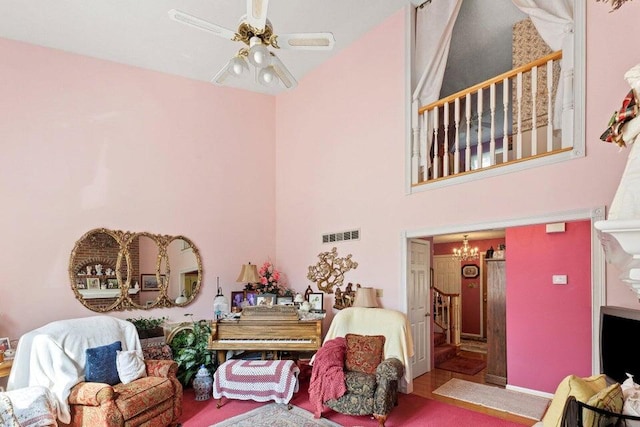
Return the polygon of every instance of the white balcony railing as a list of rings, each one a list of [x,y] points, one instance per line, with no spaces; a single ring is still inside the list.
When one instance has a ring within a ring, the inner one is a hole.
[[[561,133],[554,129],[554,115],[555,97],[560,77],[560,60],[563,53],[559,51],[543,57],[418,109],[418,122],[414,129],[414,140],[412,152],[412,185],[417,186],[569,151],[573,148],[571,138],[562,138]]]

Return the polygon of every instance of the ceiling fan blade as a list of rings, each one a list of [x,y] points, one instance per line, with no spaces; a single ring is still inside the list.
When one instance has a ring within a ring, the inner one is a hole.
[[[254,28],[259,30],[263,30],[266,24],[267,18],[268,0],[247,0],[247,13],[246,22]]]
[[[231,73],[229,72],[229,68],[230,68],[232,64],[232,60],[229,60],[224,66],[211,80],[211,82],[220,85],[224,85],[227,79],[231,77]]]
[[[322,33],[293,33],[277,35],[276,42],[278,47],[284,49],[311,50],[329,50],[333,49],[335,43],[335,39],[332,33],[328,32],[324,32]]]
[[[168,12],[170,18],[174,20],[208,32],[214,33],[216,35],[233,41],[237,33],[226,28],[217,25],[196,17],[180,10],[173,9]]]
[[[272,61],[271,66],[273,67],[278,77],[287,89],[291,89],[297,85],[297,81],[286,67],[278,57],[271,51]]]

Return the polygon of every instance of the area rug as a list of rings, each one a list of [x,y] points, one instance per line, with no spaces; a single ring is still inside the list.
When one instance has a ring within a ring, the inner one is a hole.
[[[436,365],[436,368],[450,371],[468,375],[474,375],[476,374],[486,367],[486,362],[482,360],[478,359],[467,358],[463,356],[453,356],[455,357],[446,360]]]
[[[270,427],[274,426],[283,427],[340,427],[340,425],[324,418],[315,419],[312,413],[293,405],[289,411],[286,404],[271,403],[260,407],[213,425],[210,427]]]
[[[540,421],[550,401],[549,399],[524,393],[453,378],[433,392],[435,394],[459,400],[497,410]]]

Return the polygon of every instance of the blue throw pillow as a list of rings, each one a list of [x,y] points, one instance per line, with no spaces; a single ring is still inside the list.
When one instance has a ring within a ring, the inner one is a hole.
[[[120,340],[108,345],[92,348],[86,350],[85,382],[94,382],[105,383],[111,385],[115,385],[121,382],[117,370],[117,365],[116,360],[117,356],[117,352],[122,350]]]

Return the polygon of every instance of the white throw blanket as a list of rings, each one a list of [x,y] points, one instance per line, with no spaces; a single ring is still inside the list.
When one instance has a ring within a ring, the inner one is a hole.
[[[43,386],[52,392],[57,401],[59,420],[64,423],[70,423],[70,409],[68,403],[68,397],[73,386],[84,380],[86,358],[85,349],[111,344],[116,341],[121,341],[123,350],[141,350],[137,331],[131,322],[104,315],[74,319],[55,321],[25,334],[20,338],[8,383],[7,390],[13,390],[30,386]]]
[[[409,321],[404,313],[390,309],[355,307],[351,307],[342,310],[335,316],[324,339],[324,342],[337,337],[344,337],[348,333],[363,335],[385,335],[384,358],[395,357],[404,363],[405,373],[399,385],[401,391],[405,393],[411,393],[413,389],[411,363],[411,358],[414,354],[414,349]]]

